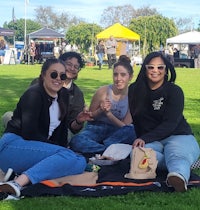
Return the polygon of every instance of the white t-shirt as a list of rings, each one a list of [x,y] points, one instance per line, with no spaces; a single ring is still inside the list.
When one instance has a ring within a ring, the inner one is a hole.
[[[59,115],[60,117],[60,110],[59,105],[57,101],[57,98],[55,98],[52,102],[51,106],[49,108],[50,119],[49,132],[49,137],[51,136],[53,132],[60,124]]]

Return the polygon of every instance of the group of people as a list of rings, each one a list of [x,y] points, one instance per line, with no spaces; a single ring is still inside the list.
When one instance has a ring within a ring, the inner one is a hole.
[[[105,53],[107,55],[108,65],[108,69],[111,69],[114,63],[116,63],[117,59],[116,55],[117,43],[117,42],[113,36],[111,35],[109,39],[104,43],[104,41],[100,39],[96,47],[96,52],[98,59],[99,70],[100,69],[101,69],[103,62],[104,57]]]
[[[199,146],[189,125],[183,115],[184,103],[184,95],[182,89],[175,84],[176,74],[174,67],[161,52],[152,52],[145,58],[138,76],[134,82],[130,84],[133,77],[133,69],[128,56],[120,56],[119,60],[113,64],[113,83],[99,88],[92,98],[90,106],[86,108],[82,91],[74,82],[83,65],[81,57],[77,52],[66,52],[57,59],[49,59],[43,64],[39,78],[24,93],[20,98],[12,117],[8,122],[4,133],[0,140],[0,168],[6,173],[10,167],[19,175],[13,180],[9,180],[8,176],[0,185],[0,191],[19,197],[21,189],[27,185],[38,183],[44,180],[83,173],[87,164],[87,158],[97,154],[101,154],[111,145],[117,143],[129,144],[135,147],[146,147],[155,149],[158,161],[158,168],[169,171],[165,182],[179,192],[187,191],[187,185],[190,175],[190,167],[199,158]],[[68,142],[68,133],[69,129],[74,134]]]

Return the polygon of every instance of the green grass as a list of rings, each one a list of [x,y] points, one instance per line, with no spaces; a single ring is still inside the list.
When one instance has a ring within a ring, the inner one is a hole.
[[[183,193],[156,193],[152,192],[136,193],[129,193],[128,195],[116,196],[111,196],[100,198],[90,198],[62,196],[58,197],[28,198],[22,199],[18,201],[0,201],[0,210],[27,210],[31,209],[44,210],[54,210],[52,209],[60,210],[64,209],[75,210],[85,210],[83,209],[91,210],[95,209],[102,210],[109,210],[113,209],[122,210],[142,209],[147,210],[151,209],[154,210],[160,209],[165,210],[175,210],[200,209],[200,189],[193,189]],[[6,65],[4,66],[0,66],[0,116],[5,112],[9,110],[13,110],[20,96],[29,85],[32,80],[39,75],[41,66],[39,65]],[[191,69],[179,68],[177,71],[177,79],[176,83],[181,86],[185,94],[185,107],[184,114],[190,124],[199,143],[200,143],[200,69]],[[112,82],[112,72],[105,67],[100,72],[97,67],[88,67],[80,71],[78,80],[76,82],[84,92],[85,96],[86,104],[89,105],[92,96],[98,87]],[[134,81],[138,73],[139,68],[136,66],[135,71]],[[3,131],[2,125],[0,125],[0,135]],[[199,173],[198,169],[196,172]]]

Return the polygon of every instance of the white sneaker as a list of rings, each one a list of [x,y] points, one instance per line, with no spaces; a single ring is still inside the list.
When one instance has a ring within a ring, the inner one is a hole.
[[[18,176],[14,171],[12,168],[8,168],[8,169],[4,177],[3,181],[6,182],[13,180]]]
[[[19,184],[14,181],[10,181],[8,182],[0,182],[0,192],[6,193],[12,195],[17,196],[15,197],[20,197],[21,192],[20,192],[22,188]]]
[[[167,176],[167,180],[166,182],[169,187],[173,187],[174,188],[176,192],[183,192],[187,191],[187,185],[185,180],[183,176],[175,172],[170,172],[170,174],[169,172]]]

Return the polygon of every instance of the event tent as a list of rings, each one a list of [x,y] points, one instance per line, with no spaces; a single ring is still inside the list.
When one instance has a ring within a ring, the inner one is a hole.
[[[55,30],[45,27],[41,29],[36,31],[29,34],[28,33],[28,37],[29,39],[42,38],[47,38],[45,39],[54,38],[64,38],[64,35],[60,33],[55,31]]]
[[[4,28],[0,27],[0,36],[14,36],[15,35],[14,30]]]
[[[189,31],[191,32],[187,32],[174,37],[168,38],[166,41],[167,44],[171,44],[169,43],[174,44],[200,44],[200,32],[196,31]]]
[[[136,41],[140,40],[140,35],[139,35],[131,30],[125,27],[119,23],[117,23],[107,28],[103,31],[96,35],[96,38],[99,39],[107,39],[112,35],[114,38],[119,39],[125,40]]]

